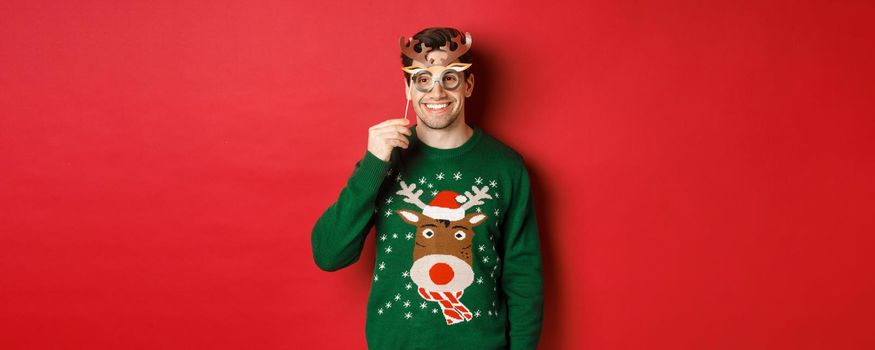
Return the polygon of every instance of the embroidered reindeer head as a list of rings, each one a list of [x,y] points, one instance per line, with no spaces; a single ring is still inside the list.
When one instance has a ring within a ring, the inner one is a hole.
[[[396,210],[397,214],[406,222],[417,227],[413,252],[413,264],[410,271],[411,278],[417,285],[423,299],[441,302],[447,322],[451,324],[471,319],[470,312],[458,301],[463,291],[474,281],[472,240],[474,236],[473,228],[485,222],[488,216],[478,212],[465,215],[465,210],[477,205],[483,204],[482,199],[493,198],[487,194],[488,187],[479,188],[472,186],[472,192],[466,191],[463,197],[451,191],[441,191],[428,206],[418,198],[424,191],[416,189],[416,184],[408,185],[401,181],[401,189],[396,193],[405,196],[404,201],[413,204],[422,209],[422,212],[407,210]]]

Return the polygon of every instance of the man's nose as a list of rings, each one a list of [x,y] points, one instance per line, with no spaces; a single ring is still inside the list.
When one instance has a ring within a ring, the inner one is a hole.
[[[431,97],[442,97],[446,95],[444,90],[440,83],[435,83],[431,91],[429,91],[428,96]]]

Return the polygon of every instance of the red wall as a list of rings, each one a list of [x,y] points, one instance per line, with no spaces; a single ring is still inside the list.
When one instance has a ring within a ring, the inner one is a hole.
[[[0,347],[8,349],[70,348],[215,349],[364,348],[364,311],[373,259],[372,237],[359,264],[332,274],[318,270],[311,258],[309,234],[316,219],[336,198],[366,148],[367,127],[403,113],[404,99],[397,40],[430,25],[454,26],[473,33],[476,84],[468,119],[523,153],[531,169],[543,243],[547,304],[542,349],[867,349],[875,348],[875,283],[872,278],[875,223],[875,146],[872,2],[606,1],[501,5],[466,2],[279,2],[177,1],[126,3],[111,1],[20,1],[0,5]]]

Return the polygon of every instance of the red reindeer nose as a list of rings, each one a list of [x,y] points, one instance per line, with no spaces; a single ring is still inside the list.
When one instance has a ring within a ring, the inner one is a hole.
[[[445,263],[436,263],[431,267],[429,271],[429,275],[434,284],[440,285],[444,285],[448,283],[453,279],[454,275],[453,269],[449,265]]]

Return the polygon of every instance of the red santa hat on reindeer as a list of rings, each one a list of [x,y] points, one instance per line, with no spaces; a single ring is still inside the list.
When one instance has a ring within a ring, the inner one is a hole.
[[[441,191],[423,208],[422,213],[434,219],[440,219],[452,221],[461,220],[465,215],[465,211],[460,204],[465,203],[468,199],[467,197],[450,190]]]

